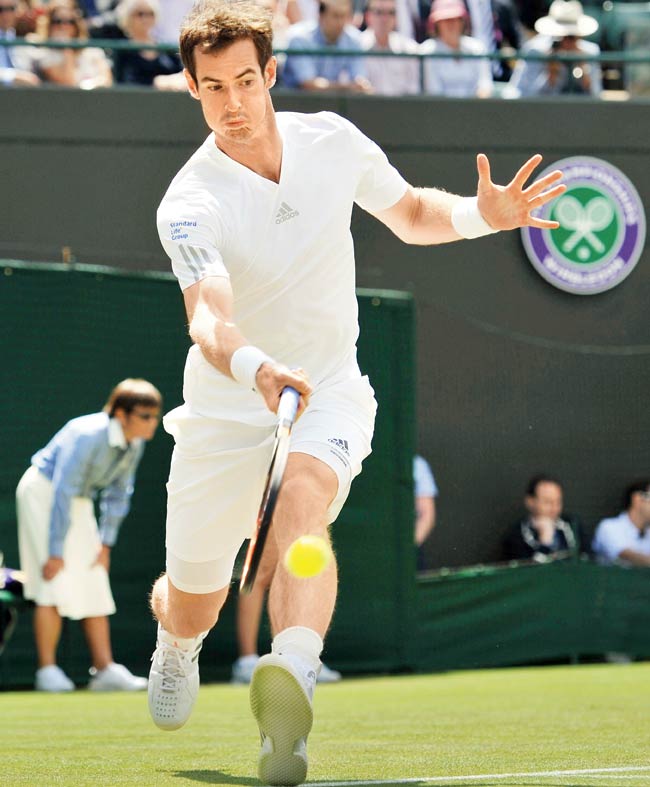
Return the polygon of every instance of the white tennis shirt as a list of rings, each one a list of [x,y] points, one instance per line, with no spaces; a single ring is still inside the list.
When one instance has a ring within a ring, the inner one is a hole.
[[[291,368],[303,367],[316,387],[333,380],[360,375],[356,363],[358,328],[353,242],[350,227],[353,202],[373,213],[393,206],[404,194],[408,185],[378,146],[347,120],[331,112],[308,114],[284,112],[276,114],[283,150],[280,182],[276,183],[262,177],[220,152],[211,134],[174,178],[158,209],[157,221],[160,238],[182,290],[208,276],[229,277],[234,297],[234,321],[248,341]],[[265,425],[274,422],[260,396],[223,375],[204,359],[197,345],[188,352],[184,389],[185,402],[197,413],[216,418],[236,418],[247,423]]]

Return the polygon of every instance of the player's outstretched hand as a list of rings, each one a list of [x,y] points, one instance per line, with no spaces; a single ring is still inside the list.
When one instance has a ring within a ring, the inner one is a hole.
[[[263,397],[267,406],[271,412],[277,412],[282,391],[287,385],[294,388],[301,394],[296,419],[297,420],[308,405],[309,399],[312,389],[306,372],[302,369],[291,370],[284,365],[268,362],[261,365],[256,376],[256,388]]]
[[[561,171],[555,170],[526,187],[526,183],[542,160],[542,156],[538,154],[534,155],[522,166],[508,185],[502,186],[492,183],[490,165],[486,155],[480,153],[477,157],[477,166],[479,179],[477,192],[479,212],[494,230],[509,230],[525,226],[530,226],[546,229],[553,229],[559,226],[558,222],[537,218],[531,215],[533,211],[560,195],[567,189],[563,184],[554,185],[564,176]]]

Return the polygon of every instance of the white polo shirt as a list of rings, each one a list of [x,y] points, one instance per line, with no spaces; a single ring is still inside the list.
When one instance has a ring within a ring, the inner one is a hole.
[[[283,143],[282,169],[279,184],[264,178],[220,152],[211,134],[174,178],[158,209],[158,233],[183,290],[207,276],[229,277],[234,297],[234,320],[246,339],[289,367],[304,367],[317,387],[337,378],[359,376],[355,353],[358,328],[353,242],[349,226],[354,202],[371,213],[391,207],[406,193],[407,185],[378,146],[345,119],[328,111],[314,114],[277,113],[277,123]],[[260,396],[223,375],[204,359],[197,345],[188,352],[184,390],[185,401],[196,412],[214,418],[235,418],[249,424],[266,425],[274,422]]]
[[[596,529],[592,544],[593,552],[601,562],[611,563],[619,560],[619,556],[622,551],[629,549],[650,556],[650,528],[643,533],[634,525],[625,511],[618,516],[602,520]],[[622,564],[628,562],[621,559]]]

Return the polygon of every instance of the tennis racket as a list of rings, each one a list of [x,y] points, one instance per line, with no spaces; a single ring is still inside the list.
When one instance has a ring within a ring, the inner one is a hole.
[[[240,581],[240,592],[248,593],[252,589],[263,552],[265,543],[272,520],[288,457],[291,430],[296,417],[300,395],[294,388],[287,386],[282,392],[278,409],[278,419],[272,456],[262,499],[257,517],[256,531],[251,538],[247,551]]]

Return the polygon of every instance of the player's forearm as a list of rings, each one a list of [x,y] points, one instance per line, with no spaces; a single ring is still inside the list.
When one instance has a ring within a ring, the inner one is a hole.
[[[451,219],[452,210],[455,204],[462,199],[459,195],[450,194],[440,190],[431,188],[418,188],[413,190],[414,198],[410,207],[409,213],[396,231],[397,236],[406,243],[417,245],[431,245],[456,241],[461,237],[454,228]]]
[[[231,359],[235,351],[249,343],[235,324],[222,315],[216,314],[204,304],[199,303],[196,308],[190,322],[189,331],[192,341],[199,346],[204,357],[219,371],[232,378],[231,367]]]

